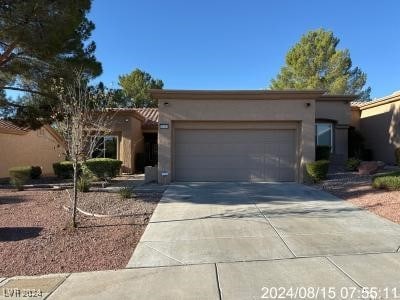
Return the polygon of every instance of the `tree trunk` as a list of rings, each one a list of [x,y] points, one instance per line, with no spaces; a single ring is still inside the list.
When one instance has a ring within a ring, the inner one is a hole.
[[[75,229],[77,226],[76,220],[77,208],[77,201],[78,195],[77,190],[78,164],[77,159],[75,159],[73,163],[74,174],[73,175],[73,190],[74,188],[73,195],[73,200],[72,219],[72,225]]]

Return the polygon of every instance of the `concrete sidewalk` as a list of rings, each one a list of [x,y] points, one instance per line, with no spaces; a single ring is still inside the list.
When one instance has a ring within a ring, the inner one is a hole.
[[[17,293],[41,291],[41,296],[35,299],[250,299],[277,298],[276,292],[282,292],[285,299],[329,299],[338,298],[353,299],[365,297],[367,292],[375,292],[384,299],[400,298],[400,226],[356,207],[329,194],[299,184],[201,183],[188,183],[170,186],[155,211],[126,269],[121,270],[0,279],[0,299],[20,298]],[[362,287],[367,289],[362,295]]]
[[[395,299],[395,296],[400,296],[400,253],[384,253],[382,254],[371,254],[302,258],[275,260],[192,265],[148,268],[138,268],[113,271],[105,271],[69,274],[58,274],[35,277],[18,277],[9,279],[0,283],[1,294],[0,299],[22,298],[22,296],[11,297],[11,291],[25,293],[41,290],[43,295],[34,299],[152,299],[156,300],[199,299],[261,299],[262,295],[266,296],[279,288],[288,292],[290,288],[313,288],[315,292],[320,291],[313,299],[332,299],[322,295],[322,290],[330,288],[337,298],[346,291],[354,294],[354,298],[346,297],[346,299],[354,299],[360,295],[362,287],[380,289],[380,295],[385,299]],[[286,299],[296,299],[287,295]],[[388,298],[385,292],[388,288]]]

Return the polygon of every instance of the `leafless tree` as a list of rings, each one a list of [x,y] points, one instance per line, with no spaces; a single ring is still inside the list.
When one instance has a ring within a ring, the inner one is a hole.
[[[72,226],[77,227],[76,217],[77,213],[78,189],[77,189],[79,165],[91,157],[100,137],[109,133],[115,112],[109,109],[109,106],[112,101],[112,93],[105,89],[91,86],[88,84],[89,80],[85,76],[82,71],[76,69],[73,81],[66,83],[61,79],[53,83],[53,90],[57,96],[57,104],[53,109],[54,116],[56,121],[54,125],[63,138],[65,144],[64,146],[66,154],[72,162],[73,166],[73,189],[72,212]]]

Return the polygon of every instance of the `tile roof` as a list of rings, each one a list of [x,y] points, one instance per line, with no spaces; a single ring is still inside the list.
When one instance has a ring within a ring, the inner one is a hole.
[[[374,103],[382,101],[382,99],[380,98],[378,99],[376,99],[368,101],[353,101],[351,102],[351,106],[356,107],[360,107]]]
[[[11,122],[6,120],[0,119],[0,129],[2,129],[9,132],[20,133],[26,133],[30,130],[27,128],[23,128],[16,125]]]
[[[380,103],[381,101],[383,105],[384,103],[382,102],[385,102],[389,100],[400,100],[400,92],[398,91],[396,92],[395,92],[390,95],[383,97],[375,99],[368,101],[352,101],[351,104],[352,107],[360,108],[371,105],[380,105]]]
[[[158,112],[158,108],[134,108],[133,110],[135,111],[145,118],[145,120],[142,125],[142,128],[145,129],[157,129],[158,127],[158,118],[159,114]]]

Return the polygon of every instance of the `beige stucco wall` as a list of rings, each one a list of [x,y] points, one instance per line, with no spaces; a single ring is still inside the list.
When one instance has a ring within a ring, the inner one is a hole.
[[[328,119],[333,120],[342,125],[349,125],[351,118],[351,113],[350,106],[348,101],[344,101],[322,100],[318,100],[316,108],[316,119]]]
[[[358,108],[354,107],[352,107],[351,110],[351,117],[350,126],[354,127],[355,129],[360,130],[360,122],[361,112]]]
[[[348,153],[348,129],[351,123],[352,117],[352,112],[350,108],[349,101],[337,100],[339,101],[328,100],[330,101],[322,100],[318,100],[316,106],[316,113],[315,118],[317,121],[320,120],[332,121],[335,127],[334,132],[334,147],[333,152],[336,156],[337,159],[343,161],[347,159]]]
[[[400,98],[399,100],[369,108],[363,108],[360,112],[360,119],[359,124],[361,132],[365,139],[366,147],[372,149],[374,159],[383,161],[390,164],[394,164],[395,162],[394,152],[396,148],[400,147]]]
[[[53,175],[52,163],[59,161],[64,160],[64,150],[51,134],[44,128],[38,130],[29,132],[25,134],[13,134],[0,132],[0,178],[7,177],[9,176],[8,169],[12,167],[19,166],[33,165],[42,167],[43,175]]]
[[[144,150],[143,136],[141,127],[142,123],[140,120],[128,113],[119,113],[113,117],[112,125],[110,126],[112,133],[109,135],[114,135],[118,136],[119,143],[118,156],[117,158],[123,162],[122,167],[122,172],[131,173],[135,172],[135,153],[142,153]]]
[[[298,149],[299,163],[298,181],[303,181],[304,167],[305,163],[314,160],[315,156],[315,145],[314,141],[315,121],[315,100],[288,100],[284,99],[276,100],[229,100],[225,99],[214,100],[210,99],[204,100],[181,100],[167,99],[168,105],[164,105],[164,99],[159,99],[159,124],[169,124],[169,129],[159,129],[158,136],[158,145],[159,183],[168,183],[174,178],[172,162],[174,141],[173,138],[174,122],[183,121],[195,121],[238,122],[275,121],[297,122],[299,125],[299,145]],[[168,176],[164,177],[160,175],[163,172],[168,172]]]

